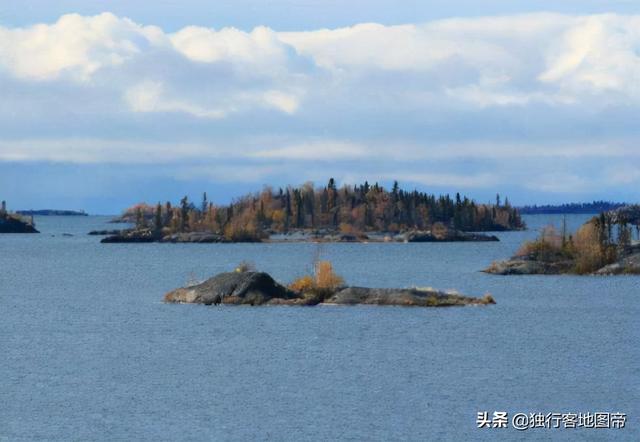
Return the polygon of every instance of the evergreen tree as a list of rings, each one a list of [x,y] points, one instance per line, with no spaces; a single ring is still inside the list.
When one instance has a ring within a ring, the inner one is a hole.
[[[154,227],[157,232],[161,231],[163,227],[162,210],[162,206],[160,202],[159,201],[156,207],[154,223]]]

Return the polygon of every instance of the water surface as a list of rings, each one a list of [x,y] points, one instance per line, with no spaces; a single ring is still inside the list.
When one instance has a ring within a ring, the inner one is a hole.
[[[559,223],[560,216],[525,216],[531,231],[498,233],[501,243],[325,244],[320,251],[351,284],[384,287],[431,286],[477,296],[490,291],[499,303],[495,306],[434,309],[365,306],[347,307],[210,307],[190,305],[166,305],[160,302],[164,293],[191,280],[200,280],[249,260],[284,283],[308,271],[318,247],[312,244],[99,244],[99,238],[85,235],[91,229],[113,228],[104,217],[36,217],[40,235],[0,235],[0,398],[0,440],[457,440],[532,439],[639,440],[638,419],[640,409],[639,276],[603,277],[547,276],[502,277],[478,272],[494,260],[511,256],[523,239],[535,236],[536,230],[549,222]],[[476,430],[476,412],[483,411],[554,412],[620,411],[629,414],[626,430],[529,430]],[[569,216],[569,227],[578,227],[587,216]]]

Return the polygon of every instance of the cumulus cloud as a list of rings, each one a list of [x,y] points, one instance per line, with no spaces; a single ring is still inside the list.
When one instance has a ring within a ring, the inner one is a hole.
[[[0,65],[17,78],[35,81],[50,81],[66,77],[79,81],[88,81],[106,69],[111,77],[117,76],[123,96],[138,95],[138,99],[129,100],[132,110],[141,112],[178,111],[200,116],[224,114],[220,101],[241,102],[251,95],[275,109],[292,114],[301,106],[299,101],[304,92],[337,90],[342,93],[355,84],[373,87],[376,76],[395,71],[411,82],[385,85],[385,90],[374,92],[381,95],[433,92],[440,98],[460,99],[482,106],[524,105],[532,101],[561,105],[583,101],[585,92],[595,94],[613,90],[637,101],[639,97],[640,56],[640,17],[609,15],[579,17],[547,14],[533,14],[509,17],[445,20],[422,24],[391,26],[360,24],[341,29],[280,33],[263,26],[247,32],[233,28],[213,29],[191,26],[169,34],[156,27],[137,24],[128,19],[106,13],[92,17],[65,15],[52,25],[41,24],[25,28],[0,28]],[[146,80],[167,83],[179,94],[195,83],[203,88],[229,89],[229,96],[209,96],[207,104],[191,105],[178,98],[167,104],[150,91],[135,91],[155,83],[140,83],[140,75]],[[135,60],[145,60],[146,65],[135,64]],[[173,58],[172,53],[185,59]],[[114,75],[113,68],[122,72]]]
[[[341,175],[385,179],[404,174],[407,180],[426,186],[490,188],[535,171],[547,184],[537,185],[535,180],[521,180],[521,187],[551,192],[589,188],[595,164],[617,172],[602,172],[600,183],[626,184],[637,181],[637,169],[618,169],[620,162],[640,156],[636,116],[640,107],[640,16],[535,14],[443,20],[394,26],[364,23],[338,29],[282,32],[261,26],[249,31],[189,26],[173,32],[106,13],[95,16],[65,15],[54,23],[18,28],[0,27],[0,131],[0,161],[111,162],[203,162],[183,168],[197,176],[210,176],[202,171],[214,167],[219,178],[284,176],[284,169],[305,181],[306,175],[331,173],[321,167],[301,168],[303,162],[331,163]],[[219,172],[234,160],[256,173]],[[549,172],[550,159],[573,160]]]

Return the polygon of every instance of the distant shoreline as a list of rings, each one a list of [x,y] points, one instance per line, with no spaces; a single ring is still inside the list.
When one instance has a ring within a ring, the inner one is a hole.
[[[86,212],[82,211],[68,210],[46,209],[42,209],[38,210],[20,210],[15,213],[26,216],[89,216]]]
[[[561,215],[568,214],[597,214],[602,212],[606,212],[618,209],[630,205],[630,203],[625,203],[602,201],[594,201],[589,203],[569,203],[554,205],[547,204],[545,205],[529,205],[518,207],[520,214],[528,215],[543,214],[557,214]]]

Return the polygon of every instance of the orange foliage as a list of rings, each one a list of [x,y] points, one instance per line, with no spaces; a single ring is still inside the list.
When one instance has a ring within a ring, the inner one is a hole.
[[[316,264],[315,271],[316,283],[316,287],[320,289],[327,289],[334,290],[344,285],[344,280],[341,276],[337,275],[333,269],[332,265],[330,261],[320,261]]]
[[[295,292],[300,293],[305,293],[310,291],[315,288],[315,282],[313,278],[309,275],[305,275],[295,280],[289,285],[289,289]]]

